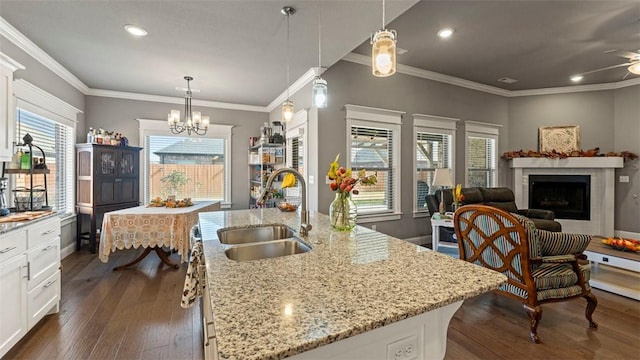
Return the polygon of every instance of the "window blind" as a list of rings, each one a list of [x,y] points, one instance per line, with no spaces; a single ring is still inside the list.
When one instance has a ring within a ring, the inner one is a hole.
[[[395,187],[393,170],[394,166],[393,159],[393,132],[391,129],[357,126],[352,126],[350,131],[351,135],[351,157],[350,162],[353,172],[363,169],[367,170],[367,176],[376,172],[378,181],[376,185],[372,186],[359,186],[359,195],[355,195],[353,199],[358,206],[359,211],[369,212],[392,211],[396,194],[394,192]]]
[[[495,178],[496,156],[495,139],[491,138],[470,136],[468,139],[468,157],[467,161],[469,186],[490,187],[495,186]]]
[[[73,128],[19,108],[17,112],[17,123],[16,132],[17,138],[21,140],[28,132],[33,139],[32,144],[41,147],[46,158],[46,164],[50,172],[47,176],[47,190],[48,204],[61,213],[74,213],[74,198],[75,186],[74,173],[74,147]],[[22,186],[27,187],[31,186],[25,176],[17,176],[15,180],[15,186]],[[34,147],[34,157],[42,157],[41,152]],[[45,184],[34,179],[34,187]],[[24,147],[23,151],[28,149]]]
[[[452,136],[447,134],[442,134],[426,132],[416,132],[416,178],[417,182],[415,195],[417,200],[415,204],[416,208],[415,211],[426,211],[426,195],[434,190],[431,186],[436,168],[451,168],[452,161],[451,160],[451,148]]]

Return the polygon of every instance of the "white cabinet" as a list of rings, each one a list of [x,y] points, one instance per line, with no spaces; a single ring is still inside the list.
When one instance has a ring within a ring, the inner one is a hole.
[[[10,232],[0,235],[0,357],[4,356],[31,328],[47,314],[58,312],[61,292],[60,275],[60,220],[56,217],[38,221],[32,225],[26,225]]]
[[[26,334],[28,330],[28,323],[26,315],[27,309],[27,279],[28,275],[26,255],[22,254],[10,258],[10,260],[0,263],[0,306],[0,357],[2,356]]]
[[[19,69],[25,69],[22,65],[0,52],[0,161],[11,161],[13,150],[13,142],[15,138],[15,110],[13,98],[13,72]]]

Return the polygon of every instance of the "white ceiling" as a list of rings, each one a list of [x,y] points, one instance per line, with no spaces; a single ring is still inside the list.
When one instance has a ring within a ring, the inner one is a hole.
[[[298,12],[291,17],[291,83],[317,64],[317,27],[318,1],[252,1],[14,1],[0,0],[0,16],[22,33],[91,88],[178,97],[184,94],[174,88],[185,86],[184,75],[194,76],[192,87],[202,91],[193,95],[195,99],[260,106],[266,106],[286,89],[286,17],[279,12],[284,5],[294,6]],[[399,33],[398,46],[410,51],[398,57],[399,63],[509,90],[570,86],[569,75],[621,63],[626,60],[603,52],[610,49],[640,50],[640,1],[423,1],[407,0],[387,0],[387,22],[394,19],[388,27]],[[381,1],[367,0],[322,1],[323,55],[322,66],[329,67],[350,52],[369,55],[368,36],[381,26]],[[624,67],[588,75],[581,84],[620,82],[626,74]],[[134,38],[123,30],[124,24],[138,24],[150,32],[146,38]],[[452,26],[456,31],[453,38],[443,42],[434,35],[443,26]],[[495,81],[504,76],[519,79],[517,83],[509,85]]]

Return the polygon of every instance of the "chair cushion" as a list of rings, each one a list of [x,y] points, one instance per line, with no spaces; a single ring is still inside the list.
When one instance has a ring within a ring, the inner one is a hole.
[[[494,202],[515,202],[515,197],[513,192],[510,188],[504,187],[497,187],[495,188],[477,188],[480,192],[483,200],[485,203]]]
[[[532,270],[532,275],[534,279],[537,290],[543,290],[553,288],[561,288],[571,286],[577,283],[578,278],[571,265],[572,264],[560,263],[542,263],[537,268]]]
[[[470,187],[472,188],[462,188],[462,194],[464,197],[463,202],[462,200],[463,204],[478,204],[483,202],[483,197],[480,188],[474,187]]]
[[[483,204],[489,206],[493,207],[512,213],[517,213],[517,209],[516,205],[514,201],[510,201],[512,202],[486,202]]]

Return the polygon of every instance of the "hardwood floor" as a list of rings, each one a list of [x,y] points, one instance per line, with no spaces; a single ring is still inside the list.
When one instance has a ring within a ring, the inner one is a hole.
[[[113,253],[108,264],[101,263],[96,256],[86,253],[75,253],[63,260],[61,310],[59,314],[48,316],[6,355],[7,359],[202,359],[201,340],[201,325],[198,306],[185,310],[180,307],[180,295],[186,270],[186,264],[176,271],[162,264],[153,253],[132,269],[113,272],[112,268],[130,261],[140,250],[126,250]],[[534,344],[528,341],[528,319],[518,302],[490,293],[466,301],[453,318],[449,329],[446,360],[470,359],[640,359],[640,302],[598,290],[593,290],[600,301],[593,318],[600,325],[597,330],[589,329],[584,314],[586,302],[582,299],[543,306],[543,316],[538,332],[542,340],[541,344]]]

